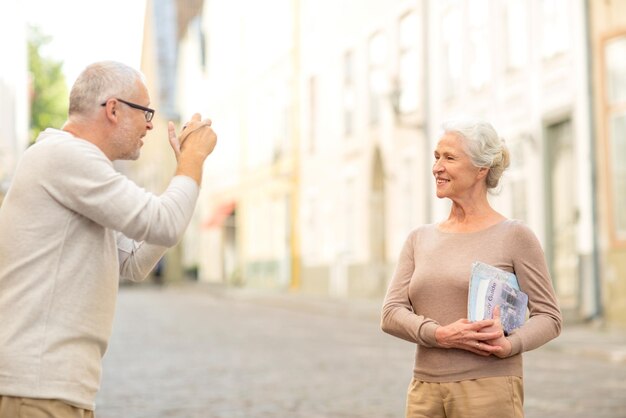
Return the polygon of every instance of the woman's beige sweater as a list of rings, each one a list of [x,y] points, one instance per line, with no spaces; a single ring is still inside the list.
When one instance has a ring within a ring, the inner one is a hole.
[[[559,335],[561,327],[561,316],[541,246],[533,232],[518,220],[505,220],[484,230],[470,233],[450,233],[440,231],[436,225],[428,225],[418,228],[409,235],[401,252],[395,272],[389,286],[382,311],[382,327],[385,332],[417,344],[414,371],[414,376],[417,380],[432,382],[449,382],[486,377],[513,375],[523,377],[522,352],[537,348]],[[512,355],[502,360],[495,356],[484,357],[461,349],[447,349],[438,346],[435,337],[436,328],[467,317],[467,304],[469,281],[472,265],[477,260],[516,274],[522,291],[528,294],[530,317],[523,327],[515,331],[508,337],[512,345]]]

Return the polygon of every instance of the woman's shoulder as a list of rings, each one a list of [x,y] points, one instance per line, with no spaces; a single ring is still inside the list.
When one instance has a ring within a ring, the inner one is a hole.
[[[537,236],[530,226],[526,222],[522,220],[516,219],[507,219],[501,223],[501,227],[504,229],[504,233],[510,242],[515,242],[519,243],[523,245],[532,244],[538,242]]]
[[[517,219],[513,219],[507,218],[500,223],[500,227],[516,232],[522,232],[524,231],[533,233],[532,232],[531,228],[527,225],[525,221]]]

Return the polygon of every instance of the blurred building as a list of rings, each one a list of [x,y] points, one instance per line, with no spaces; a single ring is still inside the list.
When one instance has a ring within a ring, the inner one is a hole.
[[[596,316],[600,308],[597,298],[598,286],[594,200],[593,145],[590,121],[589,75],[586,24],[586,6],[584,1],[552,0],[458,1],[428,2],[428,79],[429,139],[433,148],[437,128],[444,119],[459,114],[477,115],[491,122],[505,139],[511,152],[511,166],[503,179],[501,193],[492,199],[494,206],[507,216],[523,220],[534,230],[543,245],[559,301],[567,319],[577,320]],[[444,201],[434,201],[432,207],[433,221],[446,215],[447,208]]]
[[[598,190],[597,208],[598,218],[596,227],[600,233],[598,244],[600,252],[600,275],[603,284],[601,296],[605,317],[609,323],[626,324],[626,165],[624,161],[626,157],[626,0],[608,0],[603,2],[589,1],[590,37],[589,43],[592,53],[592,93],[594,122],[593,133],[597,140],[595,144],[595,178]]]
[[[415,226],[445,219],[450,204],[435,198],[431,172],[432,156],[441,122],[455,116],[479,116],[492,122],[511,149],[512,163],[491,203],[505,215],[525,221],[536,232],[544,248],[560,302],[568,320],[586,320],[605,314],[611,322],[626,324],[625,201],[626,176],[618,157],[625,156],[623,83],[625,22],[618,19],[626,1],[544,0],[274,0],[262,3],[214,0],[203,4],[177,28],[175,109],[185,120],[197,111],[214,119],[219,144],[206,163],[200,205],[183,256],[183,264],[198,267],[200,280],[299,290],[337,296],[382,297],[405,238]]]
[[[116,168],[143,187],[156,194],[160,194],[168,185],[176,169],[176,160],[168,140],[168,122],[172,121],[180,129],[180,118],[177,103],[176,88],[179,45],[182,28],[186,27],[189,21],[201,11],[202,0],[148,0],[146,4],[142,53],[140,69],[146,77],[152,106],[156,111],[153,121],[153,131],[148,135],[142,150],[142,158],[136,161],[115,161]],[[186,271],[184,260],[184,245],[180,244],[167,252],[162,261],[162,276],[169,281],[177,281],[183,279],[187,273],[194,274],[195,271]],[[187,240],[191,239],[196,228],[190,227]]]
[[[298,97],[297,2],[292,0],[274,0],[259,3],[242,0],[205,2],[201,16],[189,24],[184,41],[180,46],[178,88],[181,114],[186,118],[198,111],[216,121],[214,127],[218,135],[218,145],[206,164],[201,200],[200,240],[196,246],[200,279],[204,281],[224,282],[282,289],[297,281],[299,262],[297,208],[298,202]]]
[[[27,47],[27,30],[23,7],[16,7],[13,3],[2,2],[0,6],[0,47],[5,65],[0,66],[0,128],[0,182],[0,205],[7,190],[18,160],[21,155],[28,145],[29,125],[30,82],[29,77]]]
[[[535,230],[544,246],[561,304],[569,318],[591,317],[597,314],[592,175],[585,14],[583,1],[549,0],[517,0],[501,1],[477,0],[360,2],[347,0],[339,3],[302,1],[302,115],[303,139],[301,172],[302,206],[301,216],[303,236],[311,237],[302,241],[303,286],[310,283],[336,294],[374,295],[383,293],[405,237],[418,224],[445,219],[450,203],[434,198],[430,169],[439,126],[446,119],[461,115],[479,116],[492,122],[505,138],[512,152],[513,165],[493,203],[505,215],[524,220]]]

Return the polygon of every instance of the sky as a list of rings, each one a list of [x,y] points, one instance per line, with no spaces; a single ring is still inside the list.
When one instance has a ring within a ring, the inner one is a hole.
[[[146,0],[15,0],[26,22],[40,28],[44,34],[52,38],[41,54],[62,62],[68,88],[84,68],[92,62],[104,60],[113,60],[120,61],[139,69]]]

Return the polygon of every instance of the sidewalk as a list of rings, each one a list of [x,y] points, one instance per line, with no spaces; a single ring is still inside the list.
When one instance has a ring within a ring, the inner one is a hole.
[[[617,364],[626,365],[626,331],[615,329],[608,329],[596,324],[582,324],[578,325],[570,325],[564,327],[560,336],[546,345],[546,349],[582,356],[591,357]]]
[[[377,323],[380,319],[382,300],[370,299],[340,298],[303,293],[296,291],[256,289],[234,287],[218,284],[187,282],[183,284],[169,285],[167,290],[197,293],[201,292],[210,297],[252,302],[265,306],[270,306],[277,309],[294,310],[319,315],[360,319],[370,322]],[[543,349],[571,354],[579,356],[591,357],[616,364],[626,365],[626,330],[610,329],[595,323],[564,326],[559,337],[545,345]]]

